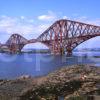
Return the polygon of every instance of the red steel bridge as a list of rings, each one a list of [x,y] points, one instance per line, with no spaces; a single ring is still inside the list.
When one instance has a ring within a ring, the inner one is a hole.
[[[53,54],[64,54],[62,53],[67,52],[68,55],[71,55],[74,48],[78,47],[77,46],[85,41],[86,41],[94,37],[99,36],[100,36],[100,26],[98,26],[87,24],[80,22],[68,20],[62,19],[57,21],[52,25],[45,31],[36,39],[26,40],[28,39],[26,39],[22,36],[18,34],[12,34],[5,44],[1,44],[0,47],[4,46],[3,45],[7,46],[12,53],[21,52],[22,48],[27,44],[33,43],[40,42],[46,45],[50,49]]]

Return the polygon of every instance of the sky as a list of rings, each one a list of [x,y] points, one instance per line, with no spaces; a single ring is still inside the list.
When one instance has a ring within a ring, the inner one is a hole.
[[[51,25],[57,20],[61,19],[65,19],[76,20],[86,23],[94,24],[96,25],[100,25],[100,12],[99,14],[100,8],[100,0],[0,0],[0,41],[1,43],[5,43],[10,36],[10,35],[14,33],[18,33],[28,39],[36,38],[43,32]],[[90,40],[89,40],[78,46],[79,48],[84,47],[90,47],[88,48],[95,47],[100,47],[100,37],[97,37]],[[30,47],[40,47],[36,44],[30,44]],[[46,46],[41,45],[44,47]],[[29,48],[29,45],[28,46]]]

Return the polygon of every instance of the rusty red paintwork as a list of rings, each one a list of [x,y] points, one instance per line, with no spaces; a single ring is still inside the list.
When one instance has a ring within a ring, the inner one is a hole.
[[[100,36],[100,26],[97,26],[83,23],[75,21],[67,20],[62,19],[62,20],[57,21],[52,25],[45,31],[36,39],[34,39],[28,40],[21,36],[22,35],[16,34],[12,34],[10,38],[8,40],[5,45],[7,45],[11,52],[21,51],[21,50],[24,46],[25,45],[31,43],[40,42],[46,45],[47,46],[48,46],[52,53],[57,54],[62,54],[63,52],[67,52],[69,56],[71,53],[72,55],[72,50],[80,44],[87,40],[97,36]]]

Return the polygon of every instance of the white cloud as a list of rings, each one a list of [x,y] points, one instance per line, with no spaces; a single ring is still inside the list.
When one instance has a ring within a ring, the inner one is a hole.
[[[22,17],[12,17],[4,16],[0,16],[0,35],[3,35],[1,36],[0,37],[4,37],[0,39],[1,40],[3,40],[5,37],[8,37],[8,38],[6,38],[6,41],[9,37],[8,36],[9,35],[14,34],[12,33],[17,33],[27,38],[28,39],[36,38],[37,37],[47,29],[50,25],[49,23],[42,23],[38,24],[34,19],[25,17],[24,16]]]
[[[32,18],[24,17],[26,16],[13,17],[9,17],[4,15],[0,16],[0,36],[2,33],[2,37],[8,37],[9,39],[8,35],[10,36],[11,34],[16,33],[17,33],[27,38],[28,36],[28,39],[35,38],[39,36],[41,34],[52,24],[54,23],[52,22],[50,22],[51,19],[55,19],[56,17],[54,13],[50,11],[47,13],[50,15],[52,15],[52,18],[51,16],[48,23],[48,20],[46,23],[45,21],[43,22],[39,21],[41,20],[36,20],[31,17]],[[2,39],[3,41],[3,38]]]
[[[27,37],[31,39],[31,38],[35,38],[39,36],[41,34],[49,27],[51,27],[49,26],[53,24],[53,22],[54,22],[58,19],[63,19],[61,18],[65,19],[76,20],[81,22],[93,24],[98,25],[100,25],[100,19],[98,19],[90,20],[88,17],[84,16],[73,18],[73,19],[69,17],[63,15],[59,15],[52,12],[53,11],[48,11],[48,14],[42,15],[37,17],[39,18],[36,20],[32,18],[28,18],[24,16],[16,17],[9,17],[4,15],[0,16],[0,34],[4,33],[5,36],[9,34],[17,33],[22,35],[23,36],[27,38]],[[2,37],[1,39],[3,39]]]
[[[23,20],[25,19],[25,16],[23,16],[19,17]]]
[[[2,31],[6,33],[20,32],[21,33],[28,32],[29,28],[28,30],[27,27],[30,27],[26,22],[26,26],[24,23],[22,23],[20,18],[16,18],[6,17],[1,17],[0,20],[0,31]],[[24,18],[24,17],[23,16],[23,18]]]
[[[57,17],[55,13],[51,11],[48,11],[48,13],[43,15],[38,16],[38,20],[45,21],[52,21],[56,19]]]
[[[50,20],[54,18],[53,16],[46,15],[42,15],[37,18],[40,20]]]
[[[67,16],[63,16],[63,19],[68,19],[68,17]]]
[[[34,21],[35,20],[31,19],[27,21],[30,23],[33,23]]]

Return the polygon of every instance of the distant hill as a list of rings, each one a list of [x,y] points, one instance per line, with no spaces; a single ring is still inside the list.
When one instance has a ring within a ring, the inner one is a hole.
[[[98,51],[99,53],[100,49],[100,48],[79,48],[74,50],[75,51]]]

